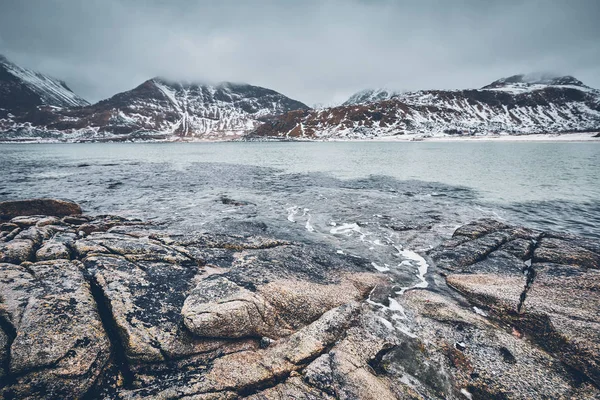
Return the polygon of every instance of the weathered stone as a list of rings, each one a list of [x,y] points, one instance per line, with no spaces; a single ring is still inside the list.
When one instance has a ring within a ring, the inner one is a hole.
[[[32,226],[36,226],[40,227],[48,225],[56,224],[60,222],[59,218],[54,217],[50,217],[41,215],[42,216],[22,216],[11,219],[10,223],[14,224],[20,227],[24,228]]]
[[[492,219],[481,219],[464,225],[455,230],[453,237],[458,237],[462,236],[471,239],[475,239],[486,235],[490,233],[509,228],[509,225],[503,223]]]
[[[8,222],[9,223],[0,223],[0,231],[5,232],[10,232],[20,227],[16,224]]]
[[[19,264],[25,261],[32,260],[35,252],[35,247],[34,243],[30,240],[12,240],[8,242],[0,242],[0,262],[9,263]]]
[[[14,240],[29,240],[33,242],[36,246],[40,246],[44,240],[51,238],[53,234],[52,230],[46,227],[30,227],[20,231],[14,238]]]
[[[173,264],[196,264],[196,262],[180,252],[155,240],[147,238],[135,238],[125,235],[102,233],[89,235],[84,242],[87,244],[91,244],[94,249],[100,249],[99,245],[105,249],[104,252],[120,255],[133,262],[145,261],[154,262],[165,262]],[[75,245],[80,251],[84,251],[84,247],[76,243]]]
[[[249,400],[283,400],[292,399],[315,400],[333,400],[335,397],[306,384],[302,378],[293,371],[289,378],[284,382],[276,386],[264,390],[252,395],[244,397]]]
[[[47,241],[36,253],[36,259],[39,261],[61,259],[71,259],[70,251],[68,247],[62,243],[57,241]]]
[[[6,367],[8,366],[9,356],[10,342],[9,337],[0,326],[0,379],[6,379],[7,372]],[[4,318],[1,315],[0,318]],[[4,325],[6,324],[1,324]]]
[[[362,329],[351,328],[344,339],[337,344],[326,354],[322,355],[308,366],[303,373],[306,381],[315,387],[336,398],[343,399],[378,399],[382,400],[398,398],[388,380],[377,377],[370,365],[381,352],[388,350],[393,346],[380,338]]]
[[[413,377],[420,376],[414,381],[417,386],[430,382],[428,386],[435,390],[449,390],[438,383],[444,376],[452,377],[452,390],[457,398],[462,398],[462,389],[476,398],[594,398],[599,393],[589,384],[575,383],[569,371],[552,355],[541,350],[538,346],[498,328],[494,322],[483,317],[472,310],[462,308],[451,299],[426,291],[407,292],[404,305],[414,312],[414,321],[418,327],[419,336],[417,345],[413,347],[414,356],[410,356],[408,343],[413,339],[406,339],[405,343],[382,358],[382,367],[394,375],[399,366],[405,366],[401,370]],[[419,363],[439,364],[433,369],[418,367]],[[452,393],[446,393],[443,397],[450,398]]]
[[[66,224],[75,225],[81,225],[90,221],[94,219],[93,218],[89,216],[85,215],[74,215],[70,216],[66,216],[62,218],[62,222]]]
[[[77,262],[61,260],[30,264],[26,268],[8,264],[0,265],[0,291],[2,298],[0,313],[5,314],[17,333],[10,347],[10,385],[0,391],[5,398],[22,398],[26,397],[43,398],[50,392],[60,397],[79,397],[89,389],[102,370],[109,357],[109,343],[88,285],[83,278]]]
[[[600,254],[596,253],[578,245],[574,242],[551,238],[542,238],[538,246],[535,250],[533,256],[533,262],[547,262],[559,264],[574,265],[589,268],[600,269]]]
[[[184,334],[180,311],[186,297],[193,284],[197,269],[191,266],[183,266],[161,262],[140,262],[134,263],[121,256],[109,255],[90,255],[83,260],[86,273],[99,288],[111,311],[122,341],[128,359],[132,361],[145,362],[165,360],[165,355],[178,355],[182,352],[195,353],[194,341]]]
[[[344,333],[356,318],[359,312],[359,305],[355,302],[331,310],[324,314],[321,318],[288,337],[282,339],[266,349],[260,350],[243,351],[226,355],[215,360],[212,364],[211,368],[204,373],[200,371],[188,376],[186,380],[178,384],[174,381],[172,386],[166,388],[160,383],[147,387],[142,391],[124,391],[119,394],[124,398],[129,399],[157,398],[161,399],[172,398],[173,396],[190,397],[218,393],[222,393],[227,397],[233,392],[239,395],[252,394],[255,389],[269,383],[290,376],[292,372],[297,371],[324,352],[345,334]]]
[[[21,200],[0,202],[0,219],[10,219],[19,216],[44,215],[47,216],[64,216],[78,214],[82,213],[80,206],[75,203],[67,201],[54,199],[33,199],[31,200]]]
[[[278,338],[289,335],[299,328],[315,320],[328,310],[349,302],[362,299],[382,279],[368,273],[353,277],[355,281],[361,281],[360,285],[348,280],[335,284],[324,285],[296,280],[278,280],[259,287],[253,292],[237,285],[223,276],[213,276],[200,282],[187,298],[182,309],[184,321],[188,329],[199,336],[212,337],[235,338],[248,336]]]
[[[384,399],[537,398],[598,398],[599,274],[593,266],[599,243],[567,234],[546,233],[482,219],[458,230],[453,238],[432,251],[427,288],[400,290],[401,271],[386,274],[374,273],[369,260],[339,254],[324,244],[303,244],[258,236],[214,234],[170,235],[159,228],[114,216],[50,218],[29,215],[3,227],[0,250],[12,264],[0,264],[0,398],[173,399],[273,399],[296,398]],[[447,283],[434,275],[436,266],[448,271]],[[84,233],[87,225],[102,232]]]
[[[465,296],[470,302],[491,312],[493,317],[511,325],[519,332],[525,333],[542,348],[597,385],[600,384],[600,321],[600,299],[597,294],[600,290],[600,275],[597,270],[600,260],[600,256],[595,252],[596,246],[593,242],[570,235],[552,235],[557,237],[543,237],[538,240],[532,238],[528,236],[535,244],[530,265],[522,264],[524,275],[517,273],[516,262],[505,252],[513,250],[505,245],[496,251],[492,251],[485,259],[466,266],[461,269],[462,274],[452,274],[447,277],[447,283]],[[491,231],[485,235],[457,246],[481,246],[476,241],[496,233]],[[528,233],[522,229],[517,235],[527,237]],[[524,259],[528,251],[516,251]],[[503,233],[510,230],[503,226]],[[527,249],[524,243],[518,247]],[[443,248],[447,253],[452,248]]]

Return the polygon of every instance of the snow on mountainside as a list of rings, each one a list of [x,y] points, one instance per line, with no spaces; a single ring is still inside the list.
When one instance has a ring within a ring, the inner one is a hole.
[[[392,94],[388,91],[367,91],[356,94],[341,106],[311,111],[295,111],[274,119],[263,125],[250,134],[250,138],[354,139],[411,134],[422,136],[515,134],[550,133],[600,130],[600,91],[586,86],[571,76],[537,79],[530,79],[522,74],[513,77],[501,79],[481,89],[461,90],[427,90]],[[381,92],[383,100],[376,101]]]
[[[349,99],[342,103],[343,106],[359,104],[363,104],[372,103],[385,100],[388,100],[401,94],[403,92],[399,92],[386,89],[368,89],[356,93],[352,95]]]
[[[174,82],[159,78],[153,78],[133,89],[119,94],[90,106],[78,109],[37,111],[23,116],[21,124],[5,135],[7,138],[40,137],[54,138],[64,140],[123,140],[139,138],[144,139],[167,139],[172,140],[177,137],[188,137],[206,139],[217,139],[236,138],[256,128],[262,123],[261,119],[299,109],[308,109],[307,106],[272,90],[250,85],[224,82],[216,85]]]
[[[255,86],[225,82],[216,85],[167,81],[160,78],[150,79],[133,89],[91,105],[73,93],[63,82],[17,66],[0,56],[0,141],[47,141],[193,140],[264,139],[357,139],[406,135],[426,136],[554,133],[600,130],[600,91],[589,87],[571,76],[558,77],[517,75],[498,80],[480,89],[458,90],[426,90],[411,92],[399,92],[387,90],[369,90],[356,93],[340,106],[312,109],[273,90]]]
[[[82,99],[70,90],[65,83],[51,77],[20,67],[9,61],[4,56],[0,55],[0,117],[8,113],[16,113],[25,110],[29,110],[38,106],[71,107],[85,106],[89,104],[86,100]]]

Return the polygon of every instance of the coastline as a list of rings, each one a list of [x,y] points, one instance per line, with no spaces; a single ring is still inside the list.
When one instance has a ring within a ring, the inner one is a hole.
[[[340,390],[349,398],[370,399],[373,392],[382,400],[412,399],[507,398],[598,398],[600,379],[597,323],[600,247],[597,241],[579,236],[512,225],[493,219],[479,219],[458,227],[437,246],[426,250],[396,249],[402,263],[384,268],[326,246],[267,235],[166,230],[151,222],[114,215],[87,215],[76,202],[44,198],[0,203],[0,290],[3,294],[0,333],[0,398],[47,399],[50,391],[58,398],[117,399],[177,398],[275,400],[290,398],[338,399]]]
[[[143,140],[127,140],[123,138],[116,140],[54,140],[36,139],[0,140],[0,144],[58,144],[87,143],[215,143],[246,142],[593,142],[600,143],[600,132],[579,132],[577,133],[535,134],[468,136],[454,136],[450,135],[438,136],[423,136],[418,134],[364,138],[276,138],[260,139],[256,138],[248,139],[242,138],[222,139],[187,138],[175,137],[171,139]]]

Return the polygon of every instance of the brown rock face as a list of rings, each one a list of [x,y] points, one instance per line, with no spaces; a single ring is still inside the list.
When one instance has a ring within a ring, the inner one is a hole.
[[[472,303],[493,313],[494,317],[511,325],[518,331],[526,334],[541,347],[581,374],[596,385],[600,385],[600,300],[600,274],[598,270],[600,258],[598,243],[570,235],[557,235],[553,233],[529,232],[492,221],[482,220],[456,231],[455,238],[466,237],[467,241],[437,249],[431,255],[442,267],[453,272],[447,278],[447,283],[465,296]],[[469,249],[469,254],[485,255],[476,257],[450,257],[462,253],[464,249]],[[531,250],[524,250],[523,240],[530,241]],[[521,256],[530,253],[529,259],[524,262]]]
[[[598,398],[600,275],[593,263],[600,247],[597,242],[563,234],[538,232],[483,219],[458,229],[453,238],[429,253],[437,268],[446,271],[448,287],[439,278],[427,277],[438,286],[398,293],[391,276],[373,272],[366,261],[338,254],[327,246],[303,244],[256,236],[167,233],[149,225],[113,216],[53,218],[41,216],[19,216],[0,226],[0,276],[0,399],[240,399],[461,399]],[[81,226],[94,226],[87,233]]]
[[[0,219],[10,219],[19,216],[39,215],[54,216],[62,216],[73,215],[82,213],[81,207],[75,203],[67,201],[54,199],[33,199],[31,200],[21,200],[0,202]]]

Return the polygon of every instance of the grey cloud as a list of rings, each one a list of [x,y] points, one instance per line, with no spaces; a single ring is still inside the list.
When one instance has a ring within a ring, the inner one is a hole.
[[[39,70],[65,80],[74,90],[92,102],[129,89],[154,76],[194,81],[238,81],[269,87],[309,104],[343,100],[355,91],[371,87],[388,87],[394,89],[456,88],[479,87],[503,76],[540,71],[573,75],[591,86],[600,87],[600,24],[600,3],[596,0],[516,0],[494,1],[460,0],[389,1],[381,0],[228,1],[38,0],[7,0],[0,3],[0,52],[21,65]]]

